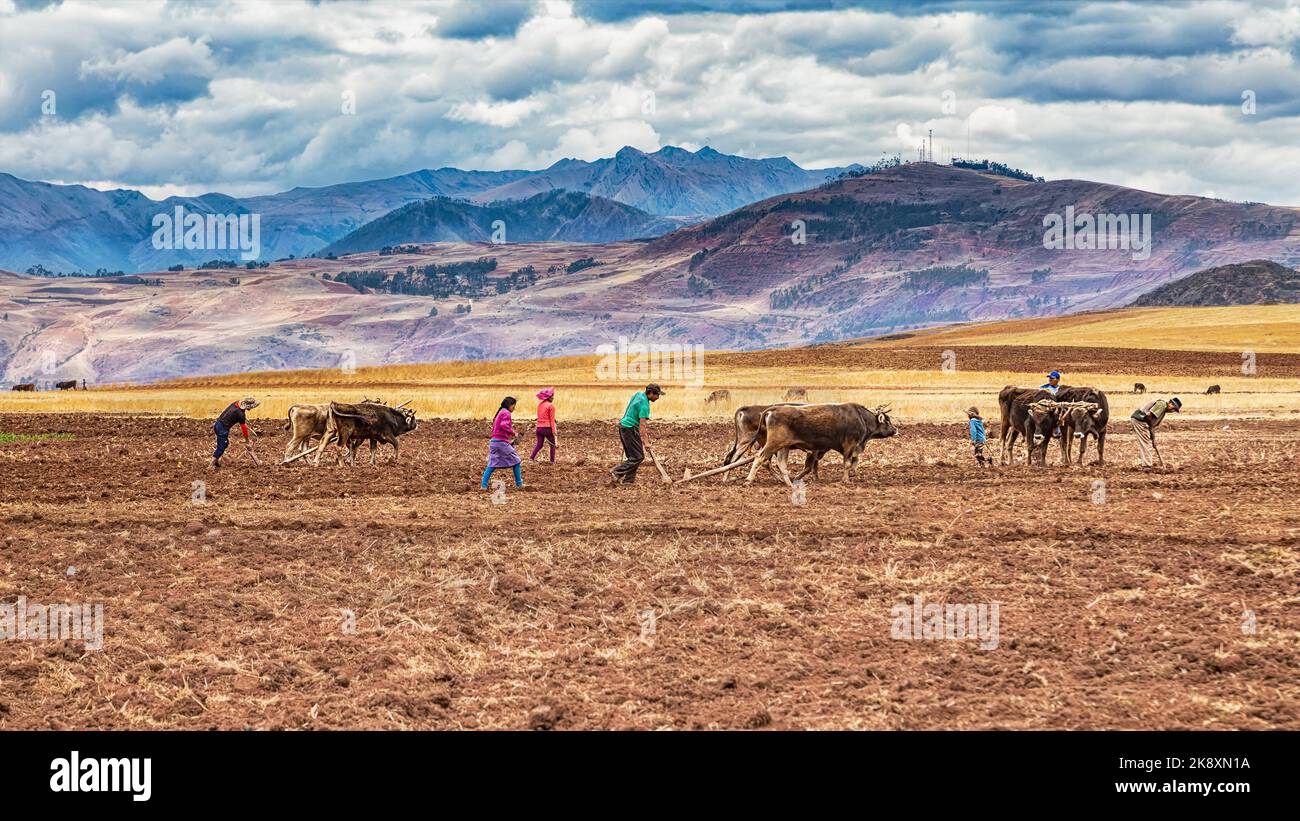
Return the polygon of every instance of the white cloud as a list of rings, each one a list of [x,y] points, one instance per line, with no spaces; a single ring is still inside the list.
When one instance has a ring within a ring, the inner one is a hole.
[[[911,156],[927,129],[935,131],[936,155],[964,153],[968,121],[973,152],[1053,178],[1068,176],[1281,203],[1300,203],[1300,7],[1257,8],[1245,0],[1115,7],[1083,4],[1045,19],[1018,7],[892,14],[884,7],[767,14],[650,14],[610,23],[578,16],[565,0],[515,4],[517,31],[442,0],[389,4],[232,0],[227,6],[70,0],[47,8],[10,13],[0,28],[0,170],[35,179],[109,181],[155,191],[264,192],[405,173],[422,167],[537,168],[564,157],[597,160],[628,144],[650,152],[668,143],[759,156],[785,155],[808,167],[873,161],[885,152]],[[45,88],[58,92],[58,117],[42,121],[39,96]],[[460,14],[456,38],[436,36],[447,15]],[[1258,114],[1241,112],[1241,91],[1258,94]],[[355,95],[355,114],[345,114],[339,104],[344,91]],[[944,91],[953,91],[956,111],[942,110]]]
[[[164,43],[134,52],[119,51],[112,60],[99,58],[82,62],[83,74],[107,76],[117,79],[147,84],[157,83],[169,74],[192,74],[209,76],[217,70],[205,37],[198,40],[177,37]]]

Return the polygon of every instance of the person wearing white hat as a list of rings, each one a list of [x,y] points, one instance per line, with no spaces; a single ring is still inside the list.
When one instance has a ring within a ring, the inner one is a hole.
[[[260,403],[254,397],[247,397],[228,406],[213,424],[213,429],[216,436],[216,446],[209,464],[209,470],[220,469],[220,458],[228,447],[230,430],[236,425],[240,426],[248,452],[255,462],[260,463],[252,449],[250,439],[250,432],[247,424],[246,411],[257,407]]]

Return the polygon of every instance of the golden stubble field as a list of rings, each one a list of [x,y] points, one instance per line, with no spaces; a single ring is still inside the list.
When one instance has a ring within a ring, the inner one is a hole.
[[[280,419],[294,402],[352,401],[378,397],[394,403],[409,400],[422,418],[489,419],[506,394],[520,399],[519,415],[529,417],[541,387],[556,387],[559,421],[613,419],[620,415],[630,394],[654,378],[669,390],[653,410],[657,418],[689,420],[726,419],[740,405],[782,401],[790,388],[803,388],[812,402],[852,401],[892,407],[900,419],[933,422],[960,420],[972,404],[990,414],[997,391],[1006,384],[1039,385],[1049,369],[1063,370],[1066,384],[1096,386],[1111,393],[1113,410],[1126,414],[1144,400],[1131,392],[1135,383],[1143,383],[1152,395],[1178,395],[1186,402],[1186,418],[1290,418],[1300,411],[1300,309],[1295,306],[1249,306],[1240,308],[1148,309],[992,323],[900,335],[881,341],[750,352],[691,352],[652,370],[648,358],[609,359],[595,356],[396,365],[340,370],[283,371],[187,378],[149,385],[100,386],[88,391],[0,393],[0,412],[96,412],[214,417],[231,401],[251,393],[263,403],[253,416]],[[714,390],[730,391],[726,401],[705,403]],[[1204,395],[1211,383],[1221,386],[1222,394]]]

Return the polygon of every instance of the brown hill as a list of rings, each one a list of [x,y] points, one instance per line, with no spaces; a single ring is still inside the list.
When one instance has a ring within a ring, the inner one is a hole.
[[[1253,260],[1248,262],[1221,266],[1198,272],[1176,282],[1168,284],[1142,296],[1132,304],[1137,307],[1178,306],[1193,307],[1300,303],[1300,271],[1266,260]]]

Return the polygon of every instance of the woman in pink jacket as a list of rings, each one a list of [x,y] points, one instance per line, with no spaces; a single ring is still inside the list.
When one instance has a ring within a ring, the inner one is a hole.
[[[516,487],[523,487],[520,458],[513,447],[518,438],[513,428],[511,413],[517,402],[513,397],[506,397],[502,402],[493,422],[491,437],[489,443],[489,458],[488,465],[483,474],[480,490],[487,490],[490,477],[496,468],[512,468]]]
[[[554,464],[557,445],[555,411],[553,402],[554,388],[547,388],[536,395],[540,401],[537,412],[536,435],[536,445],[530,457],[530,462],[536,462],[536,458],[545,443],[549,443],[550,463]]]

